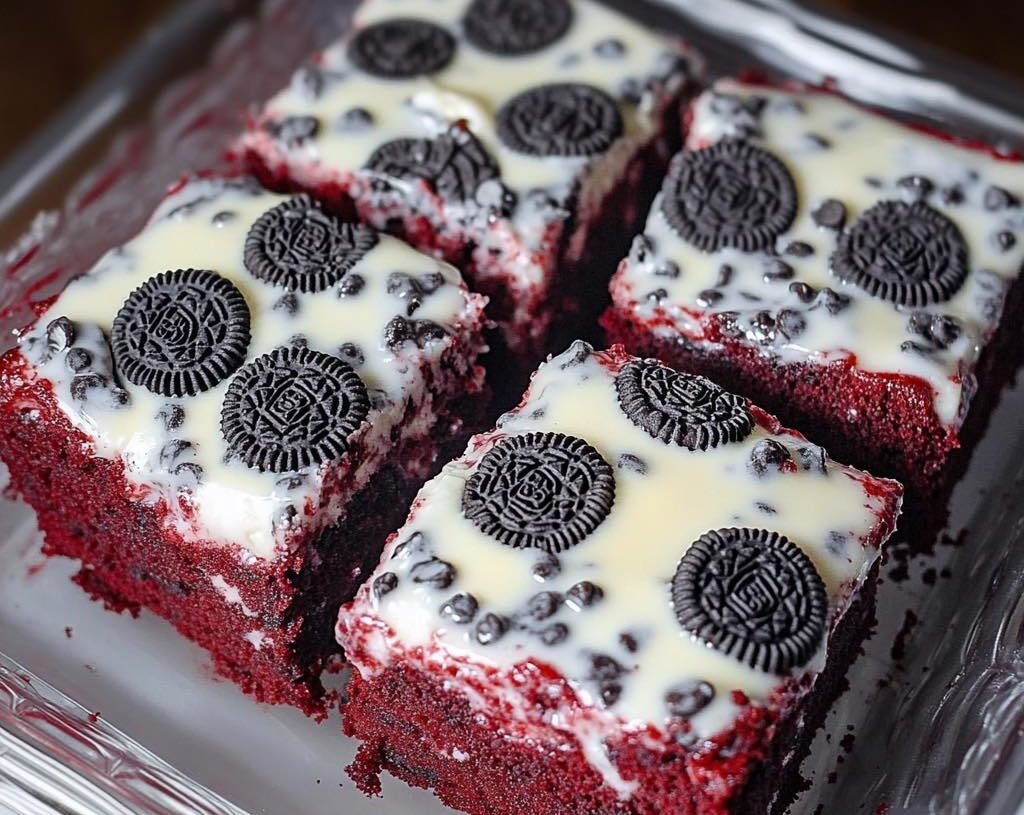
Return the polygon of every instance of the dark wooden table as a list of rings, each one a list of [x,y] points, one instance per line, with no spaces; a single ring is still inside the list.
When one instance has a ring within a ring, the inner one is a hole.
[[[177,0],[0,0],[0,163],[50,116],[162,16]],[[924,0],[817,0],[824,7],[838,9],[913,35],[1024,80],[1024,1],[978,0],[970,4]]]

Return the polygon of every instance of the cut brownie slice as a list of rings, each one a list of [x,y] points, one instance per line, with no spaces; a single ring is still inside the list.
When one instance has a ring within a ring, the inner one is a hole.
[[[836,463],[817,446],[756,407],[707,380],[627,355],[620,348],[598,353],[581,341],[537,370],[523,402],[422,489],[404,526],[388,541],[381,566],[340,614],[337,633],[353,667],[344,727],[363,742],[351,773],[363,791],[376,791],[381,768],[413,784],[432,786],[445,803],[472,813],[764,813],[782,806],[796,787],[796,768],[871,624],[880,548],[896,524],[901,486]]]
[[[1019,353],[1016,328],[997,330],[1020,315],[1021,286],[1016,285],[1024,256],[1024,164],[992,151],[904,126],[824,91],[779,89],[724,79],[694,102],[686,151],[676,157],[644,229],[612,281],[612,309],[603,320],[611,338],[638,353],[654,354],[677,368],[701,372],[753,398],[814,437],[840,458],[903,480],[911,500],[937,514],[956,468],[948,466],[952,450],[970,444]],[[964,425],[973,402],[976,418]]]
[[[217,669],[263,701],[293,703],[313,712],[321,706],[320,668],[337,650],[332,631],[338,608],[377,562],[384,541],[433,465],[438,446],[459,431],[461,413],[481,390],[482,298],[467,291],[456,270],[366,226],[339,221],[303,196],[288,198],[266,193],[251,178],[186,182],[164,200],[139,236],[108,254],[61,293],[0,363],[0,455],[10,468],[13,486],[36,511],[48,553],[81,559],[80,584],[117,608],[147,606],[211,652]]]
[[[679,100],[688,87],[693,56],[679,44],[658,36],[599,4],[572,0],[441,0],[367,0],[357,10],[354,34],[333,45],[296,74],[290,86],[268,102],[238,147],[261,178],[273,188],[303,189],[338,205],[353,199],[361,217],[377,227],[401,234],[417,247],[438,253],[464,270],[472,287],[490,296],[489,314],[501,324],[503,338],[529,371],[547,342],[554,314],[563,328],[578,307],[601,309],[614,263],[627,249],[631,224],[638,228],[680,139]]]

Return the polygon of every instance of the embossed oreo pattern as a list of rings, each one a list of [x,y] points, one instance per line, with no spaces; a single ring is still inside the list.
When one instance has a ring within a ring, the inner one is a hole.
[[[454,37],[443,28],[426,20],[414,18],[392,18],[366,27],[357,33],[349,43],[348,54],[352,63],[362,70],[379,77],[389,79],[403,79],[434,73],[442,69],[451,61],[456,47]]]
[[[225,398],[221,416],[221,429],[231,454],[259,471],[290,472],[340,458],[348,450],[348,438],[364,421],[369,410],[369,401],[365,385],[352,368],[341,359],[303,347],[285,346],[258,358],[244,367],[232,381]]]
[[[512,98],[497,112],[497,130],[499,139],[509,148],[518,152],[538,156],[592,156],[606,151],[623,132],[623,124],[621,114],[615,101],[601,90],[581,83],[557,83],[539,86],[528,90]]]
[[[706,378],[673,370],[653,360],[634,360],[626,365],[616,377],[615,384],[620,407],[633,423],[655,438],[693,450],[703,450],[744,439],[753,429],[753,419],[743,398],[724,390]]]
[[[111,347],[117,371],[129,381],[158,394],[177,397],[196,394],[210,389],[234,372],[243,361],[250,341],[250,313],[244,297],[230,281],[209,270],[186,269],[164,272],[151,278],[131,293],[113,321]]]
[[[559,40],[565,33],[572,21],[573,11],[567,0],[474,0],[470,5],[463,19],[463,27],[467,40],[480,49],[503,56],[519,56],[537,51]]]
[[[302,194],[272,208],[259,217],[249,230],[244,247],[244,264],[252,275],[273,285],[296,291],[315,293],[337,284],[378,241],[377,233],[371,228],[361,224],[345,222],[326,212],[307,195]]]
[[[727,246],[748,251],[772,248],[776,239],[791,225],[797,210],[797,194],[793,180],[784,164],[769,152],[741,139],[724,139],[716,144],[696,150],[685,151],[674,158],[662,190],[662,210],[669,224],[683,238],[704,252],[714,252]]]
[[[581,439],[553,433],[531,433],[506,439],[487,453],[465,486],[462,502],[463,514],[481,530],[504,544],[517,548],[534,547],[556,554],[577,545],[598,527],[611,510],[615,494],[615,478],[611,467],[595,449]]]
[[[900,305],[920,307],[946,301],[962,286],[969,272],[968,248],[960,229],[948,218],[924,202],[881,201],[863,213],[851,227],[840,236],[831,263],[834,274],[859,286],[870,294]]]
[[[673,577],[671,598],[680,625],[696,637],[753,668],[772,673],[784,673],[804,665],[822,643],[828,606],[824,584],[817,570],[803,551],[781,534],[764,529],[728,528],[705,533],[686,550]]]

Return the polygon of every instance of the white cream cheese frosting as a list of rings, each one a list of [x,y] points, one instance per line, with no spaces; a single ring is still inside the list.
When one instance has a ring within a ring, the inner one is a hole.
[[[398,240],[382,235],[345,275],[363,282],[360,289],[343,291],[341,284],[318,292],[289,291],[250,274],[242,257],[248,230],[262,214],[289,199],[264,192],[251,180],[194,179],[163,200],[144,230],[126,244],[109,252],[88,272],[70,283],[21,339],[22,354],[35,365],[35,374],[49,382],[60,407],[71,422],[89,438],[98,455],[120,459],[142,502],[162,502],[168,509],[166,522],[187,538],[237,544],[251,556],[270,559],[302,531],[292,520],[305,512],[316,527],[340,518],[349,495],[321,496],[323,481],[355,466],[350,482],[360,488],[388,456],[393,430],[403,435],[429,433],[435,410],[425,377],[455,340],[465,343],[480,327],[482,301],[468,292],[455,268],[417,252]],[[289,472],[263,472],[230,455],[221,427],[221,409],[233,375],[195,396],[165,396],[130,381],[114,368],[109,342],[114,319],[132,291],[161,272],[192,268],[215,272],[240,290],[249,309],[251,337],[243,365],[282,346],[307,347],[350,363],[366,387],[370,404],[368,416],[349,440],[364,451],[355,464],[346,458]],[[409,303],[388,282],[395,273],[417,277],[434,274],[437,284],[409,319],[432,321],[445,335],[420,347],[412,342],[389,346],[384,327],[395,317],[407,318]],[[51,325],[59,318],[70,320],[74,337],[67,348],[53,342]],[[410,401],[423,405],[414,422],[396,430]],[[75,371],[67,356],[87,352],[85,371]],[[80,373],[100,375],[93,388],[75,384]],[[468,367],[479,348],[471,346],[462,351]]]
[[[728,312],[749,340],[784,362],[827,362],[852,356],[862,371],[908,375],[922,379],[933,387],[935,412],[946,425],[956,426],[965,414],[972,391],[972,368],[1000,319],[1004,295],[1024,264],[1024,164],[910,128],[825,92],[792,91],[722,79],[694,103],[687,147],[693,151],[729,139],[741,139],[767,151],[784,164],[796,187],[797,207],[794,219],[767,250],[743,251],[732,246],[704,252],[672,227],[663,211],[664,189],[652,207],[643,235],[647,240],[634,251],[612,285],[617,306],[661,323],[655,331],[668,335],[678,331],[697,344],[704,341],[707,318]],[[881,201],[922,202],[956,225],[967,249],[967,277],[947,299],[917,307],[888,301],[833,273],[832,260],[841,233],[816,222],[815,213],[828,199],[841,203],[847,232],[867,210]],[[781,311],[799,327],[789,336],[776,325]],[[839,308],[828,308],[826,288],[840,296]],[[792,274],[773,275],[775,261],[783,261]],[[799,282],[811,288],[803,298],[791,288]],[[941,320],[940,339],[928,327]]]
[[[574,735],[590,761],[619,791],[628,792],[604,751],[603,740],[620,730],[664,732],[672,715],[670,694],[706,683],[714,691],[689,718],[694,737],[705,738],[729,728],[738,713],[734,690],[761,704],[788,676],[813,675],[823,667],[828,648],[825,636],[813,644],[805,662],[781,674],[752,667],[733,654],[707,645],[681,626],[673,605],[672,586],[677,566],[694,541],[714,529],[744,527],[784,534],[811,562],[825,589],[828,631],[879,556],[877,546],[891,531],[899,501],[899,487],[826,459],[824,451],[799,435],[755,425],[746,437],[701,450],[662,441],[635,424],[622,407],[615,382],[629,358],[620,352],[595,352],[580,342],[540,367],[523,402],[490,433],[475,437],[463,457],[451,463],[421,490],[407,523],[389,542],[377,571],[340,615],[337,634],[357,670],[368,677],[392,664],[412,663],[444,673],[454,687],[488,710],[479,688],[494,688],[504,709],[522,712],[530,706],[516,691],[516,666],[549,665],[573,689],[583,709],[558,708],[546,724]],[[505,545],[466,516],[463,495],[486,454],[511,439],[540,431],[584,439],[612,467],[615,499],[605,517],[581,541],[553,556],[542,550]],[[759,468],[754,460],[766,443],[791,457],[784,467]],[[493,638],[488,615],[504,620],[504,630]],[[607,658],[617,664],[609,691]]]

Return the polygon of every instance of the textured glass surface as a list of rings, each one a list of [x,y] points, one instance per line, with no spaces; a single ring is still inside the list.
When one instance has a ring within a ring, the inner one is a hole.
[[[0,778],[0,814],[239,812],[208,789],[250,812],[444,813],[430,794],[387,780],[383,799],[364,799],[341,772],[355,746],[340,736],[337,718],[317,726],[296,712],[252,704],[232,684],[215,679],[202,653],[153,616],[111,615],[68,581],[75,565],[63,560],[43,561],[31,513],[21,504],[4,500],[0,508]],[[851,690],[837,704],[804,769],[811,783],[798,812],[993,815],[1016,812],[1024,796],[1024,433],[1024,391],[1005,396],[954,500],[953,545],[940,545],[934,558],[912,562],[906,579],[896,580],[889,565],[880,589],[879,627],[851,674]],[[30,303],[51,295],[110,246],[135,232],[166,186],[187,169],[223,167],[223,148],[251,105],[279,87],[310,52],[343,31],[352,3],[333,0],[238,5],[238,14],[211,16],[208,0],[196,0],[176,16],[176,58],[157,40],[133,67],[105,80],[91,114],[72,117],[73,125],[35,146],[47,160],[5,169],[0,194],[0,236],[42,206],[29,232],[0,257],[0,329],[6,333],[31,319]],[[775,74],[819,81],[825,77],[867,101],[998,143],[1024,146],[1024,89],[924,50],[910,49],[784,0],[669,0],[652,4],[623,0],[618,4],[663,29],[676,31],[707,53],[712,75],[758,66]],[[220,40],[200,70],[184,75],[176,65],[201,63],[182,48],[212,34]],[[109,155],[97,163],[85,148],[102,128],[119,132]],[[160,89],[151,98],[143,79]],[[59,182],[85,173],[74,185]]]

